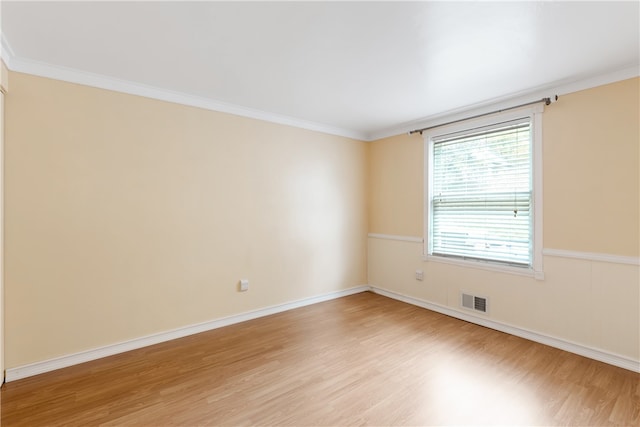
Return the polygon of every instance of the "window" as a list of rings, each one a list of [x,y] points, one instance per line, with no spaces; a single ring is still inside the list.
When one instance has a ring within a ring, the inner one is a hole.
[[[536,183],[541,183],[541,177],[535,175],[534,163],[540,161],[536,143],[537,133],[534,110],[530,109],[435,129],[426,134],[427,150],[427,188],[426,249],[427,259],[475,264],[529,273],[541,273],[541,234],[539,217],[542,211],[535,206],[541,201]]]

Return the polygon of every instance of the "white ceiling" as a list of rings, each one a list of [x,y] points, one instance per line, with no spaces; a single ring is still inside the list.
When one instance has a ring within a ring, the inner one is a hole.
[[[247,115],[370,140],[411,129],[411,125],[451,112],[611,73],[638,75],[640,59],[640,2],[235,2],[2,2],[3,56],[11,69],[84,82],[113,82],[112,87],[152,96],[165,92],[166,98]]]

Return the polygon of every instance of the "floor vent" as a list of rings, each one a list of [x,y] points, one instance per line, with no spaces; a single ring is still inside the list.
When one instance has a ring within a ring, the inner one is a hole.
[[[481,312],[486,314],[487,310],[487,298],[472,295],[468,294],[462,293],[462,307]]]

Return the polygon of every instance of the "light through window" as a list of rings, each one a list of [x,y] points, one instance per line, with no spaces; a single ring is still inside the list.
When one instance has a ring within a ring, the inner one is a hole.
[[[531,119],[528,117],[456,133],[435,136],[431,139],[432,155],[430,176],[429,255],[495,262],[514,266],[531,267],[533,256],[532,163],[532,142]]]

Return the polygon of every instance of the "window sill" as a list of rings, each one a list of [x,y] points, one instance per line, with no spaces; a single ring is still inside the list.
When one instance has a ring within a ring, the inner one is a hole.
[[[453,265],[464,267],[504,273],[534,278],[541,281],[544,280],[544,271],[536,271],[531,268],[525,268],[508,266],[490,262],[464,260],[432,255],[423,255],[423,260],[429,262],[436,262]]]

